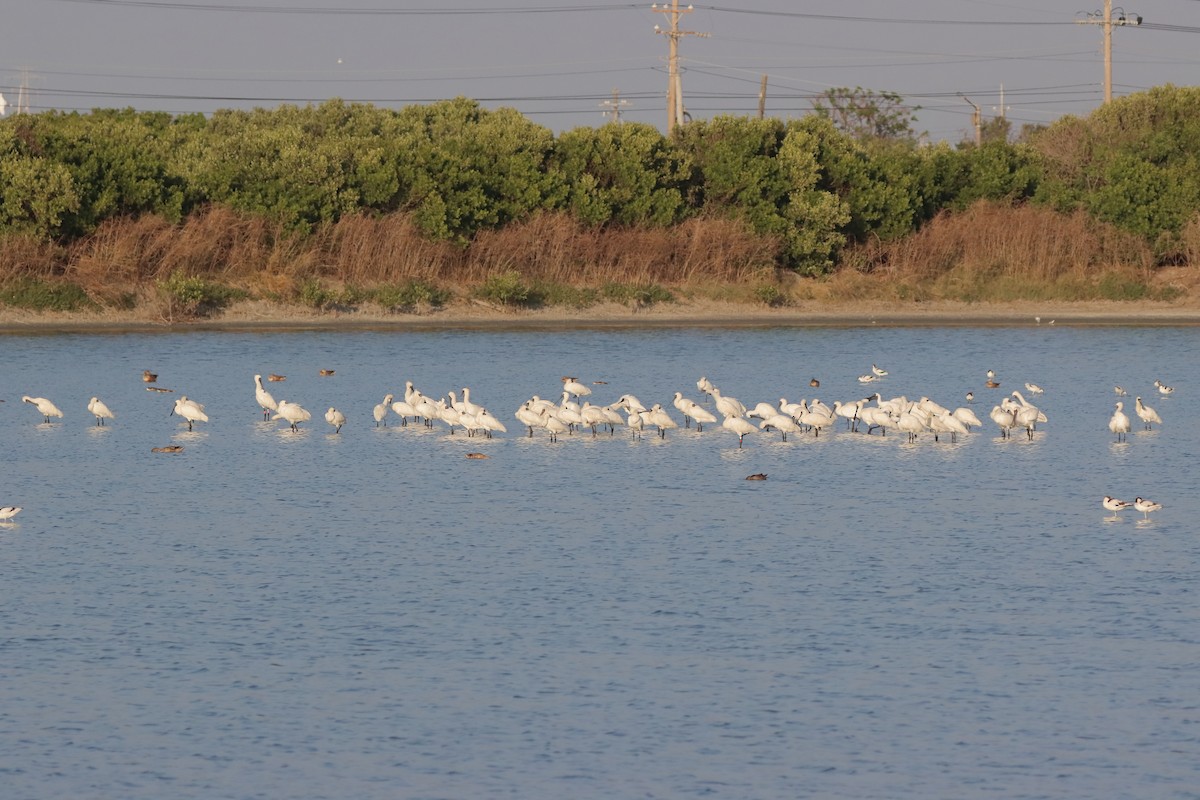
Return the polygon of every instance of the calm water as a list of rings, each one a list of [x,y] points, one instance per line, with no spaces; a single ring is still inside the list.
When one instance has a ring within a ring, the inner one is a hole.
[[[2,336],[0,503],[26,509],[0,532],[0,780],[5,798],[727,798],[1200,797],[1200,546],[1195,472],[1200,437],[1191,415],[1200,371],[1200,328],[793,329],[490,333],[222,333]],[[703,375],[744,402],[925,394],[952,408],[972,389],[984,428],[954,443],[838,432],[818,438],[752,435],[741,450],[727,430],[673,431],[666,437],[526,437],[511,412],[533,393],[556,398],[563,374],[598,382],[593,399],[609,403],[625,391],[664,405]],[[435,397],[467,385],[511,430],[490,441],[415,427],[374,429],[370,408],[408,380]],[[999,395],[1031,380],[1049,420],[1032,441],[999,439],[986,414]],[[1118,382],[1159,410],[1166,424],[1116,445],[1106,427]],[[314,412],[299,435],[261,419],[253,395],[253,373],[288,375],[268,389]],[[175,395],[145,392],[141,370],[158,371],[159,383],[206,403],[212,421],[191,433],[170,411]],[[1147,522],[1133,512],[1108,522],[1101,495],[1149,496],[1165,506]],[[50,397],[67,416],[47,426],[21,394]],[[116,423],[97,429],[84,408],[94,394],[116,411]],[[338,436],[320,418],[331,404],[351,418]],[[866,390],[855,380],[875,362],[892,374]],[[180,455],[151,455],[150,447],[182,443]],[[996,369],[1003,388],[983,389],[986,369]],[[1173,397],[1157,397],[1155,378],[1177,387]]]

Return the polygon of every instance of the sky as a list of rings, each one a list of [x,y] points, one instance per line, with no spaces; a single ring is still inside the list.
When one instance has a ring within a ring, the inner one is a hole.
[[[474,98],[487,108],[511,107],[555,132],[610,122],[615,95],[622,119],[665,128],[668,38],[654,29],[670,27],[669,17],[647,3],[569,0],[6,0],[0,7],[0,89],[14,114],[23,84],[30,112],[126,108],[175,114],[315,104],[334,97],[392,109],[459,96]],[[932,140],[957,142],[972,136],[972,104],[980,107],[984,121],[1003,114],[1017,131],[1025,124],[1047,124],[1064,115],[1086,115],[1103,103],[1102,0],[1093,8],[1059,0],[1013,3],[951,0],[724,0],[714,4],[695,3],[680,19],[681,36],[679,48],[685,109],[692,119],[757,114],[761,77],[767,76],[765,114],[791,120],[811,111],[813,97],[833,87],[857,87],[899,94],[916,112],[915,129]],[[1113,95],[1118,97],[1169,83],[1182,86],[1200,82],[1200,0],[1148,0],[1115,8],[1114,14],[1143,22],[1112,29]]]

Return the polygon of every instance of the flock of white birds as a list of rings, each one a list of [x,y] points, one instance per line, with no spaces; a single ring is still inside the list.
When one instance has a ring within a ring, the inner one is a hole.
[[[901,432],[910,443],[922,435],[948,436],[952,442],[983,424],[968,405],[949,409],[924,396],[914,401],[902,396],[885,399],[878,391],[865,398],[827,405],[819,400],[791,402],[781,397],[777,404],[760,402],[751,407],[724,393],[704,376],[695,383],[704,401],[700,403],[675,391],[672,404],[688,428],[694,423],[697,431],[715,422],[738,437],[739,448],[750,433],[774,432],[786,441],[789,433],[819,435],[841,422],[852,432]],[[648,428],[665,440],[668,431],[680,426],[660,402],[647,406],[632,394],[623,394],[614,402],[603,406],[591,402],[592,389],[571,375],[562,377],[563,390],[557,402],[534,395],[517,408],[514,415],[531,437],[541,429],[555,442],[560,435],[590,429],[593,437],[606,427],[610,435],[623,425],[639,438]],[[486,407],[472,401],[469,388],[462,388],[461,399],[453,390],[436,401],[407,382],[402,400],[389,393],[372,410],[376,426],[386,426],[391,414],[403,425],[419,423],[432,428],[436,422],[488,438],[508,430]],[[1046,415],[1019,391],[1012,391],[990,410],[989,417],[1005,439],[1021,431],[1032,440],[1038,425],[1049,422]],[[255,374],[255,399],[266,420],[286,421],[294,432],[312,417],[299,403],[275,399]],[[209,421],[204,405],[180,395],[172,409],[192,430],[195,423]],[[1105,495],[1101,505],[1115,516],[1130,507],[1148,516],[1162,505],[1138,496],[1132,503]],[[1123,399],[1117,401],[1107,427],[1122,442],[1133,427]],[[48,398],[23,396],[22,401],[34,405],[46,423],[65,415]],[[1133,411],[1147,430],[1162,422],[1159,413],[1136,396]],[[99,426],[116,417],[104,402],[93,396],[86,406]],[[890,373],[875,364],[857,380],[867,385],[885,379]],[[323,417],[339,434],[348,417],[332,406]],[[0,523],[13,519],[22,507],[0,507]],[[1175,390],[1158,379],[1153,383],[1161,396],[1171,395]],[[985,386],[992,389],[1000,387],[994,370],[987,371]],[[1042,387],[1028,382],[1023,385],[1030,395],[1043,395]],[[143,380],[152,384],[158,377],[146,371]],[[1117,397],[1127,397],[1125,388],[1114,386]],[[967,404],[974,403],[974,392],[966,393]],[[820,386],[815,377],[809,385]]]

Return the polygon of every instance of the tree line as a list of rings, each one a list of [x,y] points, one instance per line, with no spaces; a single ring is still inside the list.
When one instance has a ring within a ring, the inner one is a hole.
[[[119,110],[10,116],[0,123],[0,233],[65,243],[90,235],[105,221],[154,215],[174,224],[213,206],[267,218],[300,235],[352,215],[409,214],[424,237],[466,248],[477,235],[552,211],[591,229],[668,228],[699,218],[733,219],[778,242],[776,266],[812,276],[828,272],[851,245],[905,238],[942,213],[960,211],[983,199],[1006,206],[1037,204],[1065,214],[1084,213],[1144,239],[1159,264],[1188,262],[1188,235],[1200,217],[1200,89],[1167,86],[1119,99],[1086,117],[1066,117],[1008,140],[1006,129],[976,144],[925,143],[911,129],[912,118],[894,113],[895,95],[833,89],[815,112],[791,121],[727,116],[682,125],[670,137],[643,123],[615,123],[554,134],[511,109],[488,110],[465,98],[393,110],[332,100],[320,105],[185,115]]]

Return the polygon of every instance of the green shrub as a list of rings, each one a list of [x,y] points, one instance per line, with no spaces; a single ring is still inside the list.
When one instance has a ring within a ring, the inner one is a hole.
[[[301,285],[298,296],[299,302],[305,306],[315,309],[322,309],[336,300],[335,295],[322,287],[319,281],[315,279],[308,279]]]
[[[23,279],[5,285],[0,292],[0,301],[8,305],[38,311],[49,311],[68,312],[96,306],[80,286],[67,282],[46,282],[34,279]]]
[[[627,304],[636,304],[640,306],[647,306],[657,303],[674,301],[674,297],[669,290],[657,284],[641,285],[633,285],[609,283],[603,286],[601,291],[605,299],[615,302]]]
[[[439,307],[445,304],[449,298],[449,292],[422,281],[411,280],[404,284],[380,286],[370,292],[369,297],[377,304],[388,309],[410,309],[423,305]]]
[[[514,270],[510,270],[487,278],[476,292],[481,298],[504,305],[513,306],[519,306],[530,305],[532,289],[524,282],[520,273]]]
[[[764,284],[755,288],[754,295],[758,301],[769,307],[779,307],[787,304],[787,297],[785,293],[776,286],[771,284]]]
[[[189,277],[176,272],[157,284],[158,290],[166,305],[166,313],[168,317],[200,317],[207,316],[227,306],[231,301],[245,297],[244,292],[195,276]]]

